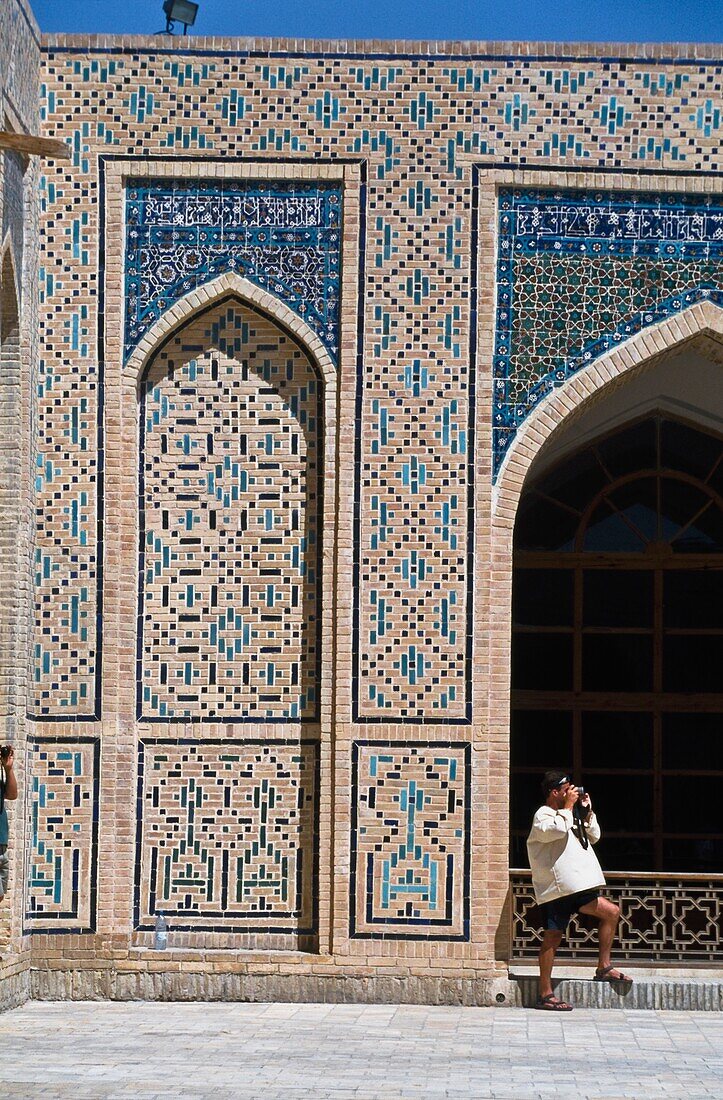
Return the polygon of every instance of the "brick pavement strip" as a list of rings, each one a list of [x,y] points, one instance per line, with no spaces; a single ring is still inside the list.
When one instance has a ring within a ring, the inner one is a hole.
[[[0,1017],[0,1096],[15,1098],[154,1098],[257,1097],[269,1100],[423,1097],[478,1098],[569,1097],[611,1100],[615,1098],[684,1097],[690,1100],[723,1095],[723,1016],[711,1013],[581,1010],[562,1016],[513,1009],[301,1004],[182,1004],[86,1002],[60,1003],[31,1002]]]

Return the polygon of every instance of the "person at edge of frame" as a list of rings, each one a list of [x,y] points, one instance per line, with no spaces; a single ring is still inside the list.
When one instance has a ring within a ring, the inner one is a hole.
[[[14,752],[11,746],[7,745],[0,748],[0,902],[2,902],[8,889],[9,871],[9,858],[7,852],[9,836],[7,811],[5,807],[5,802],[15,800],[18,794],[17,782],[14,770]]]
[[[599,960],[594,980],[629,982],[633,981],[613,966],[610,955],[619,917],[619,907],[600,893],[606,881],[593,847],[600,838],[601,832],[588,792],[583,795],[580,805],[586,813],[574,816],[573,809],[581,795],[568,774],[554,769],[545,773],[540,787],[544,802],[535,813],[527,844],[535,897],[541,912],[544,932],[539,954],[540,986],[536,1008],[549,1011],[572,1011],[572,1006],[554,995],[552,987],[552,971],[556,952],[559,947],[571,916],[579,911],[599,920]],[[589,844],[585,845],[582,830],[576,817],[581,818]]]

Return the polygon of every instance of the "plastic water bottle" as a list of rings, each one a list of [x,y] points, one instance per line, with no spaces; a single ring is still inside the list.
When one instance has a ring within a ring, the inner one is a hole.
[[[153,948],[156,950],[166,950],[168,943],[168,925],[166,920],[162,913],[158,911],[155,923]]]

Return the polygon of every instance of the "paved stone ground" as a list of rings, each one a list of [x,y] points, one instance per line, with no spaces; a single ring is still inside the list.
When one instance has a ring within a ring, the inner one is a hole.
[[[280,1100],[343,1098],[529,1098],[698,1098],[723,1096],[723,1013],[582,1010],[554,1016],[523,1009],[445,1008],[414,1006],[248,1004],[70,1003],[32,1003],[0,1016],[0,1096],[36,1098],[183,1098],[230,1097]]]

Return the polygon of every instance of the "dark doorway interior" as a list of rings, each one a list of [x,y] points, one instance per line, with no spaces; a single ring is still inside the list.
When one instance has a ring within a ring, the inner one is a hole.
[[[723,439],[661,414],[641,420],[599,439],[559,463],[524,492],[516,523],[513,596],[511,866],[526,867],[525,839],[538,798],[539,773],[547,767],[568,767],[591,792],[604,829],[600,858],[609,870],[715,873],[723,866]]]

